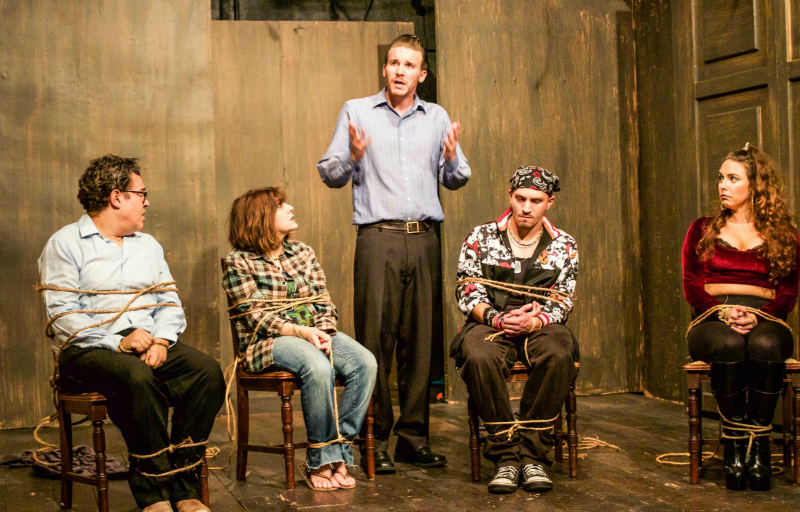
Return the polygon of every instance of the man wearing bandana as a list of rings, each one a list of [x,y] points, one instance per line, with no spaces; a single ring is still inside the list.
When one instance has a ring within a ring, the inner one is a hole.
[[[496,221],[475,227],[464,242],[459,258],[457,295],[460,308],[466,316],[466,322],[451,344],[451,356],[455,358],[470,395],[487,427],[488,436],[483,451],[484,456],[496,464],[496,475],[489,485],[490,493],[512,493],[520,487],[527,491],[538,492],[552,489],[553,484],[543,467],[552,463],[553,438],[550,431],[509,429],[515,420],[506,383],[510,368],[519,360],[529,366],[529,376],[522,394],[519,415],[520,427],[540,427],[544,424],[524,421],[553,419],[559,413],[577,373],[574,362],[578,360],[578,344],[566,323],[571,310],[578,269],[578,248],[572,236],[554,227],[544,214],[554,204],[554,193],[560,190],[558,177],[544,169],[536,167],[519,167],[511,179],[509,192],[510,206]],[[471,278],[490,280],[498,285],[515,284],[551,289],[550,300],[527,298],[501,290],[491,284],[471,282]]]

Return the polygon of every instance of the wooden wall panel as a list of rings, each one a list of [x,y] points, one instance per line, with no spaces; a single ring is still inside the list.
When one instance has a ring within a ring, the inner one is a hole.
[[[0,428],[30,426],[52,411],[48,383],[52,362],[49,340],[43,335],[45,318],[41,297],[32,289],[38,280],[37,259],[47,239],[59,228],[78,219],[82,211],[76,198],[78,178],[91,159],[109,153],[139,158],[151,202],[145,229],[162,243],[186,309],[189,326],[181,340],[217,356],[217,331],[216,210],[214,198],[213,112],[209,46],[210,4],[187,0],[65,2],[35,0],[4,3],[0,25],[0,189],[6,203],[0,222],[0,312],[0,382],[6,398],[0,402]]]
[[[698,123],[700,163],[698,174],[700,193],[699,212],[710,212],[719,204],[717,186],[718,170],[725,156],[734,149],[743,147],[747,141],[770,153],[776,146],[776,138],[767,88],[764,88],[702,101],[698,103]]]
[[[638,214],[637,147],[632,67],[633,58],[632,19],[628,4],[622,1],[564,1],[518,2],[510,0],[475,2],[444,0],[437,3],[437,40],[439,63],[439,99],[452,118],[463,123],[462,146],[474,173],[466,188],[441,193],[446,219],[442,229],[446,337],[449,341],[464,321],[453,297],[458,256],[462,242],[473,226],[495,219],[507,206],[508,179],[518,165],[541,165],[560,176],[563,191],[557,194],[551,217],[556,225],[576,237],[581,254],[575,311],[569,323],[581,343],[582,366],[578,386],[582,393],[639,390],[641,365],[640,294]],[[465,398],[463,383],[451,369],[448,373],[452,399]]]
[[[313,247],[326,273],[331,294],[339,309],[341,330],[353,335],[353,261],[356,235],[352,222],[351,188],[330,189],[323,184],[316,169],[316,164],[328,147],[339,111],[346,100],[374,94],[384,85],[378,80],[380,67],[378,47],[387,45],[399,34],[413,32],[413,23],[296,22],[242,22],[214,21],[213,26],[216,149],[217,153],[218,208],[223,219],[227,214],[233,199],[253,187],[280,186],[287,190],[288,202],[294,206],[299,227],[295,236]],[[227,313],[221,307],[221,337],[225,342],[225,365],[229,360]],[[219,255],[224,256],[230,251],[222,221],[219,236]],[[349,50],[332,52],[329,48],[345,48]]]
[[[733,2],[726,0],[694,0],[696,35],[696,56],[698,79],[705,80],[732,75],[757,68],[765,67],[775,46],[772,25],[767,22],[773,8],[772,3],[765,0],[744,0]]]
[[[788,48],[789,52],[788,56],[788,60],[796,60],[800,59],[800,2],[792,1],[788,3],[786,16],[788,17],[787,29],[788,43]]]

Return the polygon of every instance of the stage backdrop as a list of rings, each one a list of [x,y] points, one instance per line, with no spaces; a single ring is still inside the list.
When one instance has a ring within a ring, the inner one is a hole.
[[[109,0],[86,2],[35,0],[4,3],[0,20],[0,189],[4,204],[0,227],[0,385],[5,396],[0,402],[0,428],[31,426],[53,411],[48,384],[52,366],[51,341],[44,336],[45,317],[42,299],[34,289],[38,281],[37,260],[48,238],[59,228],[78,219],[83,212],[76,198],[77,180],[90,159],[109,153],[139,157],[150,201],[145,230],[161,241],[184,303],[189,326],[181,340],[218,357],[217,261],[213,115],[209,3],[192,0]]]
[[[473,226],[496,219],[508,205],[508,178],[519,165],[539,165],[560,176],[562,189],[549,216],[556,226],[575,236],[580,250],[580,264],[574,312],[569,322],[581,345],[581,369],[577,384],[579,391],[587,393],[638,390],[641,385],[642,336],[641,331],[637,159],[637,139],[633,60],[634,54],[632,17],[627,1],[556,0],[533,2],[506,0],[471,2],[443,0],[437,2],[437,43],[439,63],[439,99],[452,118],[463,123],[462,147],[472,166],[473,178],[463,190],[441,192],[446,217],[442,239],[445,285],[446,338],[450,339],[464,322],[454,299],[457,263],[461,244]],[[450,370],[451,398],[466,396],[461,379]]]

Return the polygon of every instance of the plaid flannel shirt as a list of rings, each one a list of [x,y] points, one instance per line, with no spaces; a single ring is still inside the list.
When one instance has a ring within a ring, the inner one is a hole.
[[[279,299],[316,296],[327,292],[325,275],[311,248],[300,241],[284,241],[284,252],[278,257],[279,265],[263,255],[247,251],[235,250],[226,257],[222,285],[233,304],[246,299]],[[259,372],[273,364],[272,351],[274,339],[280,336],[283,325],[289,320],[288,311],[269,313],[261,311],[250,314],[236,320],[240,354],[245,356],[245,366],[248,371]],[[313,326],[325,332],[335,335],[338,316],[334,304],[329,301],[305,305],[313,317]],[[245,303],[230,311],[231,315],[244,313],[265,307],[263,303]],[[288,298],[289,288],[284,270],[295,284],[293,293]],[[262,319],[255,340],[251,343],[253,331]]]

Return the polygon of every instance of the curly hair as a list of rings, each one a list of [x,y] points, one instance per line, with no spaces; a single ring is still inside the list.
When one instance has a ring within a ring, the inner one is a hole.
[[[282,238],[276,230],[274,224],[276,212],[286,200],[286,193],[280,188],[268,187],[264,188],[251,190],[234,200],[230,211],[228,240],[233,248],[264,255],[277,248],[288,238],[288,234]]]
[[[788,210],[784,199],[782,182],[771,157],[754,146],[749,146],[729,153],[723,161],[731,160],[740,163],[745,167],[748,180],[755,228],[764,239],[764,244],[758,248],[758,253],[761,258],[769,262],[771,268],[769,278],[771,282],[776,283],[791,272],[797,266],[796,241],[795,237],[796,229],[794,219]],[[701,261],[706,261],[713,256],[716,241],[721,229],[732,215],[731,209],[725,208],[720,211],[706,226],[702,237],[698,243],[696,250]]]
[[[123,191],[129,189],[132,174],[141,174],[136,158],[124,158],[109,154],[91,161],[89,166],[79,179],[79,188],[77,197],[84,208],[90,215],[99,213],[109,205],[110,194],[114,190]]]

